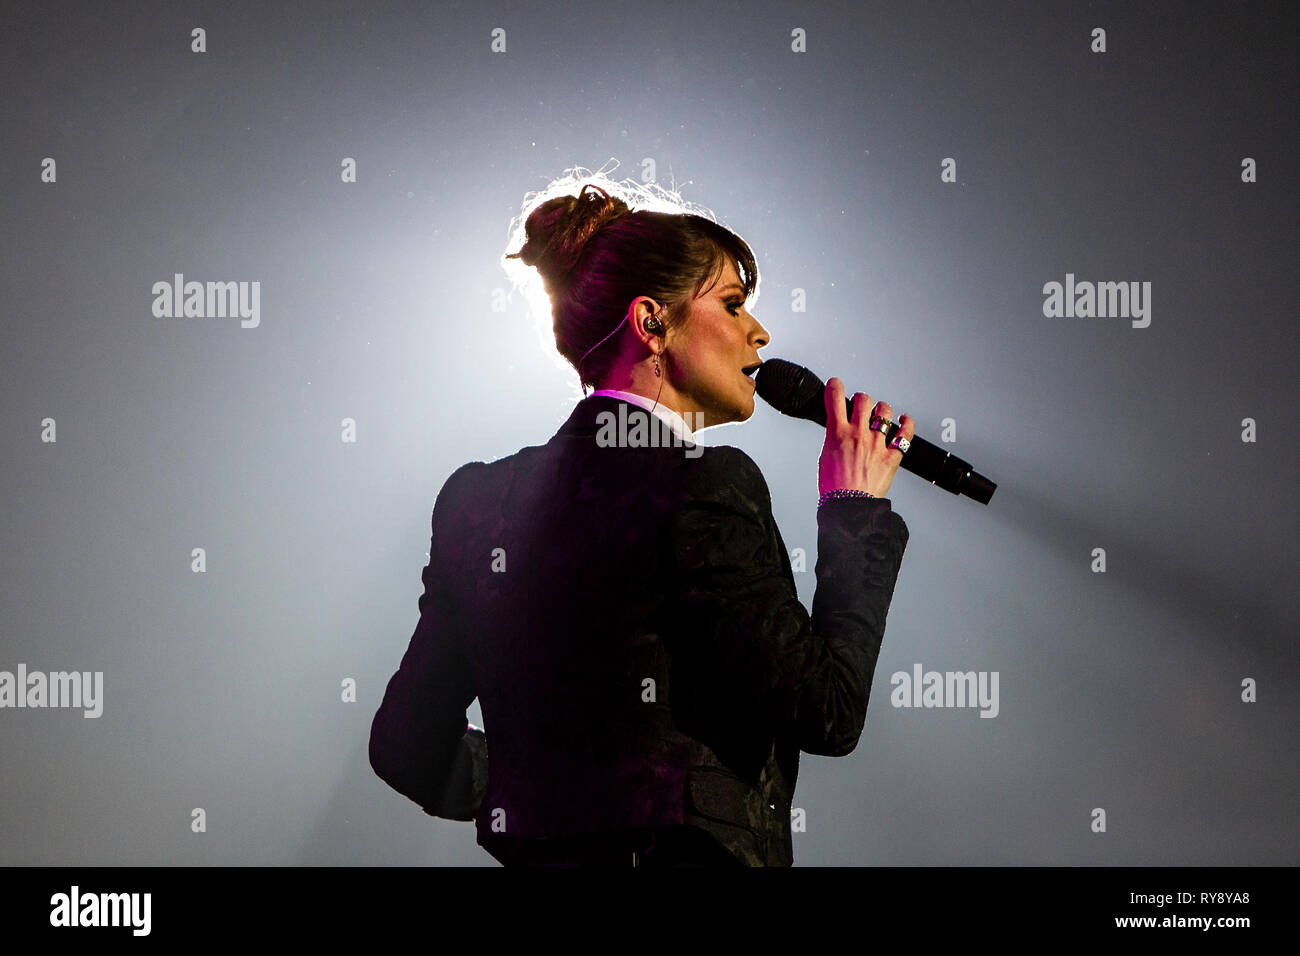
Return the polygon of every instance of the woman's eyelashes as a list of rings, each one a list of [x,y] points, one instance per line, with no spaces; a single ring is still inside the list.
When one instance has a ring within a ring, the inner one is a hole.
[[[727,311],[735,317],[739,314],[734,310],[743,306],[744,304],[743,300],[728,303],[727,307]]]

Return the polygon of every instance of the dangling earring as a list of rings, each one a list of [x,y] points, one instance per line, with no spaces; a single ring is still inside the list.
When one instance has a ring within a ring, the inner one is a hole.
[[[661,377],[661,371],[659,363],[659,357],[657,353],[654,356],[654,363],[653,372],[656,377]]]

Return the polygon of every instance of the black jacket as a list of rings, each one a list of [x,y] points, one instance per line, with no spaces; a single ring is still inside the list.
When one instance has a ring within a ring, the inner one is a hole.
[[[374,772],[433,816],[476,821],[480,846],[505,863],[517,841],[684,823],[703,829],[748,866],[792,866],[791,810],[800,752],[841,757],[854,749],[864,726],[870,688],[908,530],[887,499],[833,498],[818,511],[817,582],[811,619],[798,598],[787,550],[773,519],[768,488],[752,458],[733,446],[683,446],[655,416],[612,396],[588,396],[548,442],[489,463],[470,462],[450,475],[436,501],[418,625],[372,724],[369,753]],[[639,414],[654,445],[606,447],[609,422],[622,404],[630,422]],[[488,735],[467,725],[466,710],[477,695]]]

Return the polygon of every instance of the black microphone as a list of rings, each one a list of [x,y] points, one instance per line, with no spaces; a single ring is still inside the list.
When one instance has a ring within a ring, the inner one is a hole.
[[[776,409],[787,415],[815,422],[825,428],[827,423],[824,393],[826,385],[808,369],[791,362],[779,359],[768,359],[762,363],[755,375],[757,394]],[[966,496],[987,505],[998,485],[974,472],[971,464],[915,435],[899,466],[954,494]],[[886,434],[886,443],[898,433],[898,424],[894,423]],[[847,414],[851,421],[853,401],[847,394],[845,398]]]

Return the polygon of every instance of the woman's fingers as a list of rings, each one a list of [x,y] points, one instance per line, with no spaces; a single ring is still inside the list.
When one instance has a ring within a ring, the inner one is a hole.
[[[824,398],[828,428],[834,429],[838,425],[844,424],[847,420],[845,414],[845,407],[843,383],[837,377],[832,377],[828,380],[824,393]]]

